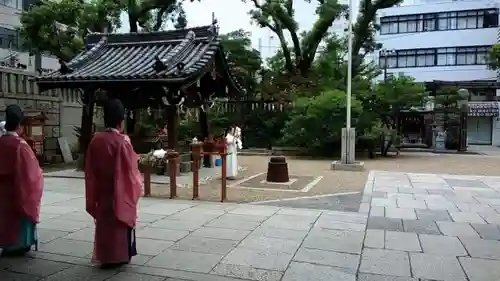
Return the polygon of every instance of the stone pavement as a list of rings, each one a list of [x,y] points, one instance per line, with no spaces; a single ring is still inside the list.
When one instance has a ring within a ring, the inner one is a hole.
[[[207,281],[265,280],[274,281],[332,281],[337,280],[356,281],[416,281],[441,280],[500,281],[500,177],[483,177],[371,172],[368,179],[359,212],[346,212],[258,205],[205,203],[188,201],[142,198],[140,204],[140,217],[137,231],[139,256],[133,258],[132,264],[118,270],[104,271],[90,265],[93,235],[93,222],[84,211],[83,181],[78,179],[47,178],[39,229],[41,241],[40,251],[33,253],[33,257],[16,259],[0,259],[0,280],[43,281],[71,280],[75,281],[130,280],[153,281],[178,280]]]

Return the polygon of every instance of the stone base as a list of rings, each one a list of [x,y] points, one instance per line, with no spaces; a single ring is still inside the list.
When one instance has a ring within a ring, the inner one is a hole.
[[[334,161],[333,163],[332,161],[331,168],[332,170],[347,171],[363,171],[364,167],[364,162],[356,161],[355,161],[352,163],[346,164],[341,161]]]

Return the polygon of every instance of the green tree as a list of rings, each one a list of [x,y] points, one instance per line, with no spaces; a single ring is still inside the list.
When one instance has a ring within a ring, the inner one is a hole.
[[[339,4],[337,0],[317,0],[316,19],[311,30],[299,34],[299,29],[298,22],[294,19],[295,10],[293,6],[293,0],[250,0],[254,5],[255,9],[250,12],[251,18],[261,27],[267,28],[274,32],[279,40],[285,61],[285,66],[288,72],[297,75],[308,76],[320,44],[328,34],[328,30],[335,20],[339,19],[346,16],[347,6]],[[374,40],[375,32],[378,27],[375,23],[376,19],[376,14],[378,10],[391,7],[402,2],[402,0],[362,0],[360,4],[360,15],[353,29],[354,36],[353,45],[354,66],[353,71],[356,74],[362,64],[364,56],[378,47]],[[292,46],[289,46],[286,34],[291,38]],[[303,0],[309,2],[312,0]]]
[[[487,54],[487,62],[489,67],[494,70],[498,69],[500,66],[500,44],[494,44]]]
[[[296,100],[294,104],[293,108],[289,114],[289,119],[282,130],[282,137],[280,141],[281,145],[304,148],[305,152],[320,155],[331,156],[340,146],[341,129],[345,127],[346,113],[346,96],[345,92],[337,90],[322,91],[319,95],[312,97],[303,97]],[[352,110],[353,126],[357,125],[358,118],[362,112],[362,104],[356,99],[352,99]]]
[[[428,98],[428,94],[425,90],[425,86],[421,83],[415,82],[414,78],[406,76],[401,76],[397,77],[390,77],[385,81],[378,83],[375,87],[373,91],[360,91],[356,93],[356,98],[362,102],[364,110],[376,114],[378,118],[386,129],[386,133],[391,135],[391,139],[382,150],[382,155],[387,155],[388,150],[394,141],[397,135],[399,135],[398,128],[399,119],[402,111],[409,111],[416,110],[424,106]]]
[[[221,36],[221,42],[227,57],[228,62],[232,73],[247,91],[249,94],[254,93],[257,85],[257,77],[261,69],[262,60],[258,51],[252,48],[251,43],[250,33],[240,29]]]
[[[85,36],[92,32],[111,32],[121,26],[120,16],[123,11],[128,14],[130,32],[138,32],[140,27],[144,30],[160,30],[168,19],[174,21],[176,27],[183,28],[186,24],[185,13],[182,7],[183,0],[171,0],[167,1],[157,0],[101,0],[79,1],[68,0],[52,1],[46,0],[22,13],[21,18],[22,26],[20,30],[24,40],[24,46],[34,52],[47,52],[64,61],[68,61],[83,48]]]

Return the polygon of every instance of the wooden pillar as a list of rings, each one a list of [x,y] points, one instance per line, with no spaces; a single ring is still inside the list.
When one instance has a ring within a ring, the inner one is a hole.
[[[167,117],[168,145],[168,149],[178,151],[178,132],[179,122],[178,109],[177,105],[169,105],[166,109],[167,113]]]
[[[194,200],[199,198],[199,172],[201,156],[202,152],[203,142],[195,142],[191,144],[193,163],[192,161],[193,182],[193,197],[192,199]]]
[[[199,123],[201,136],[201,140],[203,140],[207,139],[209,135],[209,131],[208,118],[207,113],[204,111],[200,110],[199,115]],[[210,167],[211,165],[211,157],[209,154],[205,154],[203,158],[203,166],[206,167]]]
[[[179,153],[174,151],[169,151],[167,154],[168,163],[169,171],[170,195],[170,199],[173,199],[177,197],[176,193],[177,185],[176,179],[177,175],[177,170],[178,170],[177,166],[177,162],[179,158]]]
[[[85,90],[83,100],[82,115],[81,120],[80,135],[79,142],[80,154],[83,158],[82,167],[78,167],[83,169],[85,158],[86,152],[92,138],[93,130],[93,119],[95,103],[95,90]]]

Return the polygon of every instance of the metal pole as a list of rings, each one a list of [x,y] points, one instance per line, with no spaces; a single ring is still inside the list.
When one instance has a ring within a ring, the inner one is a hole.
[[[346,111],[347,109],[346,116],[346,128],[348,131],[351,127],[351,102],[352,80],[352,54],[353,36],[352,32],[353,14],[353,4],[352,0],[349,0],[348,3],[349,10],[348,23],[348,57],[347,90],[347,96]]]

